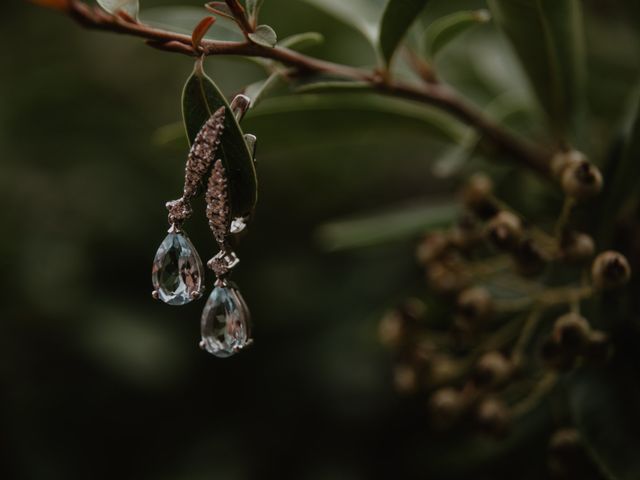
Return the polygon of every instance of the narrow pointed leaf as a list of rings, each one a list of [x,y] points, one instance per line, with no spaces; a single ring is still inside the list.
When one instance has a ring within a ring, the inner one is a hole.
[[[429,58],[434,59],[443,48],[462,34],[471,28],[479,24],[488,22],[491,18],[490,13],[486,10],[479,10],[475,11],[464,11],[458,12],[439,18],[429,25],[425,33],[425,39],[426,53]]]
[[[425,7],[429,0],[389,0],[383,15],[380,30],[379,44],[383,57],[388,65],[390,64],[393,56],[411,26]]]
[[[198,49],[203,38],[214,23],[216,19],[213,17],[204,17],[198,24],[194,29],[192,33],[192,44],[194,49]]]
[[[156,8],[144,9],[141,13],[141,21],[152,26],[169,30],[184,34],[191,35],[194,27],[203,17],[203,9],[194,7],[154,7]],[[244,37],[237,27],[235,21],[220,17],[216,23],[216,27],[208,32],[204,37],[206,39],[229,41],[243,41]]]
[[[324,37],[322,34],[315,32],[308,32],[304,33],[293,35],[284,39],[279,42],[280,47],[301,51],[313,46],[318,45],[324,42]]]
[[[433,167],[433,172],[436,177],[449,177],[459,172],[471,158],[474,152],[480,143],[482,137],[474,128],[468,128],[466,132],[459,143],[445,150],[441,157],[436,161]],[[506,119],[512,115],[526,110],[525,105],[515,96],[511,92],[507,92],[490,101],[483,109],[486,115],[499,123],[503,123]]]
[[[203,71],[201,62],[197,62],[194,71],[185,84],[183,95],[183,116],[188,139],[191,145],[198,132],[212,113],[222,106],[226,107],[225,126],[218,156],[222,158],[229,181],[229,196],[231,200],[231,210],[234,217],[247,215],[252,212],[257,200],[257,179],[253,160],[245,141],[241,129],[232,112],[226,99],[212,80]]]
[[[266,25],[259,25],[254,32],[249,33],[248,36],[254,43],[264,46],[269,47],[274,47],[277,42],[277,36],[274,30],[270,26]]]
[[[277,71],[265,79],[254,83],[246,87],[244,92],[251,100],[251,108],[255,108],[262,100],[268,96],[268,94],[282,83],[282,77]]]
[[[317,233],[318,239],[324,248],[331,251],[366,247],[412,238],[429,230],[450,224],[455,220],[459,208],[453,203],[443,203],[435,205],[420,205],[355,219],[332,222],[321,226]]]
[[[459,172],[471,157],[480,139],[480,137],[475,130],[469,129],[460,143],[449,148],[437,159],[433,166],[433,172],[435,177],[445,178],[449,177]]]
[[[255,20],[258,18],[259,12],[262,6],[263,2],[263,0],[246,0],[246,6],[249,16],[250,19]]]
[[[331,115],[351,124],[351,128],[374,118],[385,120],[387,129],[400,124],[403,129],[417,127],[424,135],[448,141],[460,142],[468,128],[449,115],[434,107],[427,107],[388,97],[381,97],[375,94],[359,93],[355,91],[348,95],[340,93],[304,94],[265,100],[262,108],[255,110],[251,116],[251,120],[268,117],[271,122],[277,121],[280,116],[308,114],[312,114],[317,117],[324,115]],[[348,137],[352,135],[352,131],[341,129],[341,133]]]
[[[224,2],[215,1],[205,4],[205,8],[212,13],[234,21],[235,23],[235,18],[232,11],[229,9],[228,5]]]
[[[139,7],[139,0],[97,0],[97,3],[106,11],[111,14],[116,14],[119,10],[124,12],[131,17],[136,20],[138,19]]]
[[[581,0],[490,0],[488,4],[494,19],[506,35],[528,76],[533,89],[541,105],[547,114],[550,124],[559,138],[573,137],[577,136],[583,105],[585,60],[582,9]]]
[[[328,14],[338,21],[358,32],[374,47],[378,36],[378,24],[381,12],[377,5],[381,2],[374,2],[366,0],[303,0],[303,1]]]
[[[320,82],[316,82],[303,85],[296,88],[296,93],[324,93],[343,92],[345,93],[373,91],[373,87],[367,82],[343,81],[324,81]]]
[[[638,83],[628,102],[628,108],[612,143],[607,161],[604,165],[603,173],[606,180],[601,197],[600,208],[599,244],[609,245],[616,230],[614,226],[619,220],[619,215],[628,204],[636,200],[639,193],[636,186],[640,173],[640,83]]]

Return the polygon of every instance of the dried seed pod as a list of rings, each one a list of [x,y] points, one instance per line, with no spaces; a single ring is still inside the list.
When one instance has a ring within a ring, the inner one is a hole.
[[[418,341],[413,349],[411,353],[414,362],[423,366],[430,369],[433,363],[434,359],[436,359],[438,354],[438,348],[436,344],[429,340],[423,340]]]
[[[588,465],[579,432],[573,428],[564,428],[555,432],[550,439],[548,450],[548,461],[549,467],[554,478],[567,480],[575,478],[585,478],[578,473]]]
[[[567,371],[574,367],[577,356],[563,348],[550,337],[546,339],[542,345],[541,352],[541,356],[543,361],[548,368],[560,371]]]
[[[570,262],[580,262],[591,258],[595,252],[595,243],[592,237],[584,233],[578,232],[572,232],[563,236],[561,244],[561,255],[564,260]]]
[[[437,385],[449,382],[451,379],[455,377],[458,372],[458,364],[449,355],[441,353],[435,353],[430,359],[427,379],[427,383],[433,385]]]
[[[612,289],[620,287],[626,284],[629,280],[631,276],[631,268],[626,258],[620,253],[613,251],[605,251],[597,256],[593,263],[591,272],[593,285],[597,288],[602,290],[607,289]]]
[[[583,352],[589,341],[591,329],[587,320],[579,314],[571,312],[561,316],[554,323],[552,335],[553,341],[556,343],[565,351],[572,354],[577,354]]]
[[[481,430],[493,435],[502,436],[506,434],[510,425],[510,414],[508,408],[505,403],[498,399],[490,397],[481,401],[476,410],[476,420]]]
[[[556,431],[552,436],[549,443],[549,448],[550,452],[562,454],[575,451],[577,448],[581,448],[581,444],[579,432],[573,428],[564,428]]]
[[[492,351],[486,353],[480,357],[475,366],[474,379],[479,386],[494,387],[504,384],[510,377],[513,371],[513,365],[509,359],[499,351]]]
[[[587,346],[584,354],[586,359],[592,363],[598,365],[603,365],[607,363],[611,357],[612,353],[612,346],[608,335],[601,331],[592,331],[589,337]]]
[[[601,191],[603,183],[602,175],[598,168],[586,160],[571,163],[562,171],[561,184],[564,191],[567,196],[580,200],[586,199],[594,196]]]
[[[421,265],[428,265],[442,257],[446,252],[450,245],[449,240],[443,232],[434,232],[427,234],[419,244],[416,251],[416,258]]]
[[[507,211],[501,211],[490,220],[486,227],[486,236],[496,247],[502,250],[512,250],[518,245],[523,235],[523,228],[522,223],[519,217],[512,213]]]
[[[464,263],[460,260],[454,257],[447,257],[428,267],[427,274],[427,278],[430,288],[441,294],[452,294],[458,292],[466,287],[470,281],[470,275]]]
[[[542,252],[532,240],[527,238],[522,240],[513,251],[513,259],[518,273],[524,276],[531,276],[538,275],[544,268],[546,264],[545,258]]]
[[[406,394],[414,393],[418,388],[418,375],[414,366],[405,364],[395,366],[393,374],[394,386],[399,393]]]
[[[466,408],[466,403],[462,393],[450,387],[446,387],[438,390],[432,394],[429,400],[428,407],[433,424],[438,428],[443,429],[450,427],[460,419],[464,413]]]
[[[482,287],[473,287],[464,290],[458,295],[457,302],[457,309],[460,315],[469,320],[475,322],[481,321],[490,317],[493,311],[493,300],[488,290]]]
[[[409,298],[403,302],[399,309],[405,319],[415,323],[423,319],[426,311],[426,307],[425,303],[421,300],[417,298]]]
[[[494,215],[497,211],[493,197],[493,183],[490,177],[482,173],[476,173],[469,178],[461,193],[462,202],[467,208],[479,217],[484,219],[489,218]]]
[[[395,348],[399,346],[402,341],[404,332],[404,324],[403,319],[400,313],[396,311],[390,311],[385,314],[380,321],[378,327],[378,337],[380,342],[385,346],[391,348]]]
[[[423,302],[418,299],[409,299],[397,309],[386,313],[381,320],[378,329],[379,338],[381,343],[386,346],[391,348],[395,348],[399,347],[413,337],[420,321],[423,318],[426,308]]]
[[[451,245],[456,248],[464,251],[472,248],[477,245],[482,238],[482,233],[478,226],[477,219],[468,214],[461,218],[452,228],[449,233],[449,240]]]
[[[477,342],[480,329],[478,323],[461,316],[455,316],[452,322],[450,331],[452,343],[452,347],[458,350],[466,350],[471,347]]]
[[[563,173],[567,167],[587,160],[584,154],[576,150],[569,151],[557,152],[552,158],[551,163],[551,170],[554,178],[561,180]]]

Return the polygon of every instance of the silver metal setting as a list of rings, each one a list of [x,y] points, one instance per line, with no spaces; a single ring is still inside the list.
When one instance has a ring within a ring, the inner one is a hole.
[[[242,120],[244,116],[249,109],[251,105],[251,99],[247,96],[243,94],[239,94],[235,96],[230,105],[230,108],[234,116],[239,123]]]
[[[234,252],[230,250],[223,249],[206,263],[211,270],[213,270],[218,280],[222,280],[229,272],[239,264],[240,260]]]

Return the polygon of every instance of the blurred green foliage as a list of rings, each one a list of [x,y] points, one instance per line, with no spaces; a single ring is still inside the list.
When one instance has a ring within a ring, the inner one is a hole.
[[[327,238],[320,226],[341,217],[412,206],[413,211],[450,202],[458,180],[436,178],[432,171],[436,162],[458,145],[466,130],[451,119],[407,103],[376,105],[377,99],[310,95],[267,99],[242,125],[259,138],[260,199],[255,221],[239,250],[242,261],[236,278],[254,314],[256,345],[242,356],[219,362],[197,349],[200,303],[174,310],[151,300],[149,265],[166,229],[165,203],[181,190],[185,142],[154,143],[159,128],[180,121],[180,91],[193,66],[190,59],[151,50],[135,39],[83,30],[66,18],[28,4],[6,4],[0,20],[2,66],[0,112],[1,290],[5,297],[0,307],[0,477],[20,479],[285,479],[465,478],[546,479],[545,452],[550,412],[537,412],[505,443],[479,438],[462,445],[427,431],[424,405],[398,395],[391,389],[391,363],[376,339],[377,319],[387,306],[425,287],[413,259],[414,228],[400,239],[380,234],[387,243],[351,252],[327,253],[318,238]],[[601,1],[584,2],[588,107],[583,135],[576,140],[597,164],[604,165],[622,123],[639,72],[639,13],[635,0]],[[524,113],[509,115],[507,125],[530,137],[546,138],[543,117],[513,53],[492,24],[474,29],[437,56],[439,75],[483,108],[507,91]],[[262,20],[275,28],[280,38],[306,31],[322,32],[326,42],[309,48],[310,54],[354,65],[373,65],[377,56],[365,37],[305,1],[269,0],[264,3]],[[501,195],[525,212],[540,216],[558,209],[561,196],[545,191],[527,172],[477,156],[463,170],[488,169],[498,178]],[[213,57],[205,63],[208,72],[229,95],[265,76],[253,61]],[[454,11],[486,7],[483,1],[431,1],[424,14],[424,23]],[[188,230],[203,255],[215,248],[198,211]],[[142,1],[142,19],[147,8],[171,5],[167,0]]]

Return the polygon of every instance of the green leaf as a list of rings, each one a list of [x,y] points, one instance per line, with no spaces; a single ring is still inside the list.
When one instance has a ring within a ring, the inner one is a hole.
[[[514,49],[524,69],[557,137],[564,140],[575,140],[580,128],[581,116],[583,112],[584,80],[585,66],[582,9],[580,0],[489,0],[488,4],[496,22],[506,35]]]
[[[353,81],[322,81],[301,85],[295,89],[296,93],[324,93],[339,92],[348,93],[373,91],[373,88],[370,83]]]
[[[197,60],[193,73],[186,82],[183,93],[183,117],[189,143],[192,144],[203,125],[216,110],[223,106],[226,108],[225,125],[224,132],[220,146],[220,156],[223,161],[229,181],[229,192],[232,216],[236,217],[251,214],[257,201],[257,181],[254,163],[244,138],[243,133],[230,108],[226,99],[212,80],[204,73],[201,62]]]
[[[454,203],[444,203],[406,207],[397,210],[360,218],[329,223],[320,227],[317,233],[318,240],[324,248],[331,251],[367,247],[405,239],[410,239],[429,230],[451,224],[459,212],[458,206]]]
[[[259,25],[254,32],[248,34],[248,37],[255,43],[263,46],[270,47],[274,47],[277,42],[277,36],[274,30],[270,26],[266,25]]]
[[[437,159],[433,166],[433,172],[435,177],[446,178],[452,176],[460,171],[470,158],[478,143],[481,138],[474,129],[469,129],[460,143],[449,148]]]
[[[466,127],[449,115],[434,107],[427,107],[398,99],[371,94],[354,92],[348,95],[340,93],[326,94],[304,94],[268,100],[263,105],[260,109],[253,111],[250,115],[251,120],[266,117],[275,117],[287,114],[319,114],[323,112],[341,117],[347,112],[356,114],[364,120],[375,115],[385,119],[385,123],[394,125],[404,120],[409,122],[402,125],[405,130],[412,124],[425,135],[430,135],[447,141],[460,142],[466,131]],[[352,132],[343,130],[345,134],[352,136]],[[387,125],[387,130],[392,129]]]
[[[474,128],[468,128],[459,144],[447,149],[436,161],[433,168],[434,176],[446,178],[460,172],[470,158],[483,137]],[[497,122],[502,123],[505,119],[514,114],[526,111],[526,107],[518,98],[509,91],[491,100],[483,109],[486,115]]]
[[[192,33],[192,42],[193,48],[197,51],[200,45],[202,40],[211,27],[215,22],[215,17],[209,16],[203,18],[194,29]]]
[[[246,8],[249,15],[249,19],[253,21],[257,19],[264,0],[246,0]]]
[[[204,4],[205,8],[215,15],[221,17],[225,18],[234,22],[235,24],[235,18],[233,13],[229,7],[225,2],[219,1],[215,1]]]
[[[313,46],[318,45],[324,42],[324,37],[322,34],[315,32],[307,32],[298,34],[287,37],[279,42],[280,47],[301,51]]]
[[[111,14],[115,14],[119,11],[123,11],[131,17],[137,20],[139,11],[139,0],[97,0],[97,3],[106,11]]]
[[[640,397],[637,384],[633,382],[635,373],[619,365],[613,372],[596,371],[589,369],[578,373],[573,380],[569,394],[569,404],[577,427],[590,455],[608,479],[615,480],[638,480],[640,473],[640,457],[636,454],[640,449],[640,417],[638,413],[638,404]]]
[[[431,23],[425,32],[426,55],[433,60],[443,48],[462,34],[471,28],[479,24],[489,22],[491,18],[490,13],[486,10],[478,10],[474,11],[463,11],[454,13],[440,18]]]
[[[144,9],[141,14],[141,20],[145,23],[154,27],[166,29],[185,34],[191,35],[194,28],[202,19],[206,13],[202,8],[192,7],[155,7],[157,8]],[[205,39],[229,41],[243,41],[244,37],[238,30],[235,23],[225,18],[219,18],[213,29],[204,36]]]
[[[427,4],[428,0],[389,0],[383,15],[380,30],[379,45],[383,56],[387,64],[390,65],[393,56],[411,26]]]
[[[345,25],[350,27],[361,34],[374,47],[378,36],[378,23],[380,16],[381,8],[378,8],[379,2],[364,0],[302,0],[326,13]]]
[[[250,85],[245,88],[244,92],[251,100],[251,108],[255,108],[267,95],[282,83],[282,75],[278,72],[274,72],[265,79],[261,80]]]
[[[639,82],[628,103],[628,107],[612,146],[611,151],[603,172],[606,179],[601,197],[600,207],[599,243],[603,245],[609,245],[615,231],[614,225],[619,219],[619,215],[626,205],[636,199],[638,194],[637,181],[640,176],[640,164],[638,160],[640,153],[640,84]]]

